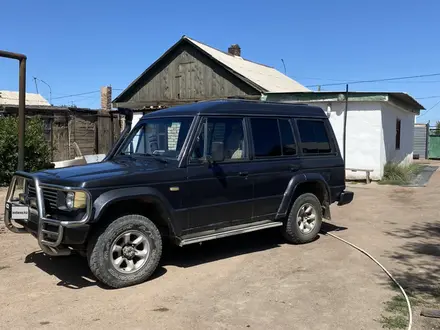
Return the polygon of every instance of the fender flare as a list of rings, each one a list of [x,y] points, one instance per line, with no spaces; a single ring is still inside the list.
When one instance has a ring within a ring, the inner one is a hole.
[[[164,214],[164,219],[169,229],[171,234],[175,234],[173,223],[174,215],[174,210],[166,198],[156,189],[149,187],[136,187],[134,188],[121,188],[108,191],[102,194],[94,201],[93,206],[94,212],[90,222],[95,223],[99,221],[106,210],[113,204],[120,201],[137,199],[141,198],[150,201],[158,206],[162,214]]]
[[[289,182],[287,187],[285,191],[281,202],[275,217],[276,219],[280,219],[286,217],[294,195],[299,185],[306,182],[316,182],[322,184],[326,190],[329,197],[331,196],[330,188],[328,184],[322,175],[318,173],[307,173],[305,174],[298,174],[293,176]]]

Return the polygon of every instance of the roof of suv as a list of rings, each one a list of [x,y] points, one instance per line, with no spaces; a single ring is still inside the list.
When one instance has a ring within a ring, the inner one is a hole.
[[[326,115],[320,107],[301,104],[297,104],[259,101],[241,100],[224,100],[206,101],[172,107],[167,109],[155,111],[144,116],[144,118],[161,117],[192,116],[200,114],[221,115],[265,115],[288,116],[313,117],[326,118]]]

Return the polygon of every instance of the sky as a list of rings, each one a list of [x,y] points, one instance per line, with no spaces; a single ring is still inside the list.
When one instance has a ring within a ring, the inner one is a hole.
[[[282,58],[286,66],[287,75],[306,86],[320,84],[343,83],[335,86],[323,86],[322,90],[345,91],[344,82],[440,73],[440,51],[438,14],[440,10],[440,0],[371,0],[367,1],[353,0],[308,0],[262,1],[258,0],[186,1],[123,1],[79,0],[74,1],[24,0],[2,2],[0,49],[27,54],[27,92],[37,92],[33,76],[44,81],[52,87],[52,104],[97,108],[100,104],[100,86],[112,85],[114,98],[170,47],[184,35],[225,51],[233,43],[239,43],[244,58],[275,67],[284,73]],[[385,82],[349,85],[351,91],[405,91],[415,98],[427,109],[417,118],[418,122],[435,122],[440,119],[440,76]],[[18,61],[0,58],[0,90],[18,90]],[[49,101],[49,88],[38,80],[38,91]],[[87,92],[92,93],[79,96],[65,96]]]

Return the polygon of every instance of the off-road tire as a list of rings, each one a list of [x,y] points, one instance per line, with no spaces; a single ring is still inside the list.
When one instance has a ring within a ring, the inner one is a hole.
[[[306,193],[297,197],[292,206],[289,214],[287,219],[286,219],[282,228],[282,233],[286,240],[290,243],[297,244],[301,244],[308,243],[315,240],[320,230],[322,223],[322,209],[321,204],[319,200],[314,194],[310,193]],[[301,207],[307,204],[311,204],[316,214],[315,221],[316,221],[315,225],[311,231],[306,234],[301,231],[299,225],[297,221],[297,214]]]
[[[162,239],[159,230],[153,222],[144,216],[138,215],[125,215],[117,219],[98,229],[89,240],[87,254],[89,266],[92,272],[99,281],[112,288],[121,288],[141,283],[147,280],[155,271],[159,263],[162,253]],[[135,230],[145,234],[150,243],[150,253],[146,262],[140,269],[133,273],[129,274],[124,274],[116,270],[111,261],[110,249],[113,242],[119,235],[130,230]]]

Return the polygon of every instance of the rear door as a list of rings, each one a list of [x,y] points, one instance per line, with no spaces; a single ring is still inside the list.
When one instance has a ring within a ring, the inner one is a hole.
[[[295,119],[298,134],[300,151],[302,155],[301,160],[301,165],[304,170],[303,174],[314,173],[321,174],[330,187],[331,193],[331,203],[335,200],[337,196],[345,187],[345,169],[343,160],[339,152],[336,140],[332,131],[331,125],[328,120],[324,119],[302,118]]]
[[[249,119],[248,123],[250,127],[252,151],[252,163],[250,167],[250,175],[254,183],[253,221],[264,220],[268,219],[273,220],[279,207],[285,191],[292,176],[300,171],[300,161],[297,154],[297,147],[294,136],[293,129],[290,119],[286,118],[262,118],[254,117]]]

